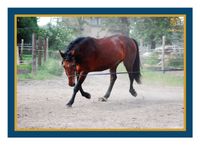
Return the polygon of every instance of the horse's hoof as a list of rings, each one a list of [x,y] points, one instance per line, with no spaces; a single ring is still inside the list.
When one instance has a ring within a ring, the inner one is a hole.
[[[67,109],[68,108],[71,108],[72,106],[72,104],[68,104],[70,103],[66,104]]]
[[[130,92],[132,96],[136,97],[137,96],[137,92],[135,90],[131,90],[128,92]]]
[[[106,102],[108,100],[104,97],[100,97],[98,100],[102,102]]]
[[[90,99],[91,97],[91,95],[90,94],[85,92],[83,95],[85,98]]]

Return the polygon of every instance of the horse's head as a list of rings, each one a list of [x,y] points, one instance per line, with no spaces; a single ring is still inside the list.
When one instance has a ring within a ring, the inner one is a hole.
[[[75,84],[75,75],[76,69],[75,62],[74,58],[73,58],[71,53],[63,54],[65,53],[62,53],[59,49],[60,54],[63,59],[62,61],[62,65],[65,70],[65,72],[68,77],[68,82],[69,86],[74,86]]]

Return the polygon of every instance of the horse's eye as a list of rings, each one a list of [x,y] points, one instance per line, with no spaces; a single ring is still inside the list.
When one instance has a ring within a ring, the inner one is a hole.
[[[61,65],[65,68],[64,62],[62,61]]]

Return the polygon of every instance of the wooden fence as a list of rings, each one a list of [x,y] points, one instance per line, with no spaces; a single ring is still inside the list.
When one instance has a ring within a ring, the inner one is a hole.
[[[163,73],[166,71],[173,71],[177,70],[178,71],[182,71],[184,68],[184,49],[182,46],[172,45],[166,45],[166,38],[164,35],[162,38],[162,46],[155,49],[149,49],[145,47],[145,48],[140,46],[140,55],[141,63],[144,68],[146,68],[158,71],[162,71]]]
[[[17,52],[18,58],[18,63],[20,64],[27,63],[23,61],[24,50],[25,51],[32,55],[32,59],[31,63],[29,62],[32,66],[32,70],[31,70],[34,75],[36,72],[37,66],[41,66],[43,62],[44,64],[48,58],[48,38],[43,38],[40,36],[39,36],[37,41],[36,36],[36,35],[34,32],[32,35],[32,44],[24,44],[24,40],[22,38],[21,43],[22,44],[18,44],[18,54]]]
[[[184,56],[183,52],[184,50],[179,48],[175,49],[170,46],[166,46],[165,43],[165,36],[163,36],[162,46],[157,50],[147,51],[142,52],[142,48],[140,46],[140,55],[141,63],[143,68],[151,69],[156,71],[160,71],[164,72],[170,70],[183,70]],[[28,62],[30,66],[31,64],[32,66],[30,71],[29,69],[29,73],[31,72],[36,75],[37,67],[42,65],[42,63],[46,62],[49,54],[52,58],[52,55],[55,59],[55,56],[59,56],[58,52],[48,50],[48,38],[43,38],[39,36],[37,40],[36,38],[36,34],[32,33],[32,44],[24,44],[24,43],[23,39],[20,44],[18,44],[19,51],[18,52],[18,62],[19,64],[28,63],[23,61],[23,55],[27,54],[27,52],[32,56],[32,60]],[[147,53],[156,54],[156,57],[148,57],[143,54]],[[173,61],[172,60],[170,57],[173,53],[176,56],[173,56],[173,60],[174,65],[169,65],[169,61]],[[177,65],[175,64],[179,64],[179,66]]]

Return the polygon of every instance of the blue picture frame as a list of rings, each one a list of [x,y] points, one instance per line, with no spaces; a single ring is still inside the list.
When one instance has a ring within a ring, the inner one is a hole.
[[[192,113],[193,115],[192,106],[192,46],[192,8],[8,8],[8,137],[192,137]],[[15,32],[15,16],[20,14],[24,14],[28,15],[35,14],[33,15],[42,14],[87,14],[107,14],[111,15],[124,14],[128,15],[131,14],[142,14],[146,15],[157,14],[159,15],[181,14],[185,15],[187,19],[186,20],[186,63],[186,92],[186,126],[185,130],[181,131],[180,130],[174,131],[113,131],[86,131],[88,130],[82,131],[16,131],[14,127],[15,119],[14,115],[15,109],[15,93],[15,66],[14,40]]]

